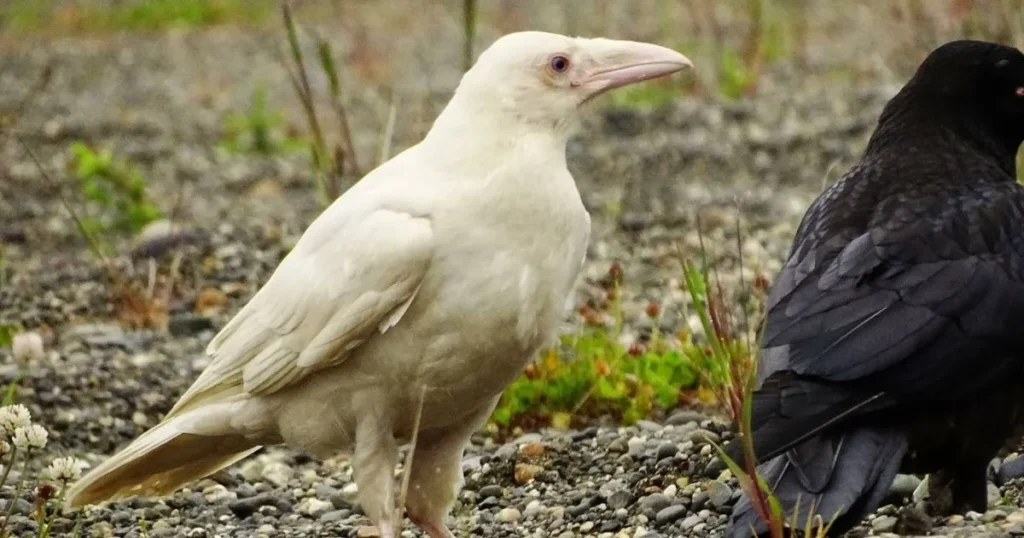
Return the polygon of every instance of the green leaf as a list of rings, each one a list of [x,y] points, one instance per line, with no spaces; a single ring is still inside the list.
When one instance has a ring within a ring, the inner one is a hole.
[[[5,391],[1,406],[7,406],[16,403],[19,385],[23,377],[20,374],[15,380],[8,385]]]
[[[594,394],[602,399],[615,400],[624,397],[624,392],[621,387],[614,384],[605,377],[599,377],[596,382]]]
[[[0,326],[0,347],[10,347],[13,343],[13,337],[20,331],[18,327],[14,325],[5,324]]]
[[[503,425],[507,425],[511,420],[513,414],[511,409],[505,406],[499,406],[492,415],[492,419],[499,424]]]

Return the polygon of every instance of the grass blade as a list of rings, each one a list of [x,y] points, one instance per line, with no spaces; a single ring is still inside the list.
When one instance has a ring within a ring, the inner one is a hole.
[[[356,154],[352,139],[350,126],[342,97],[340,80],[329,42],[322,38],[318,38],[317,43],[318,54],[322,68],[328,79],[333,108],[338,119],[346,160],[355,176],[363,176]],[[343,172],[341,163],[336,162],[335,166],[340,169],[334,171],[339,178]],[[331,193],[332,198],[337,196],[341,193],[337,189]]]
[[[476,29],[477,5],[475,0],[463,0],[463,29],[464,33],[463,54],[463,61],[464,71],[468,71],[472,67],[474,54],[473,45]]]

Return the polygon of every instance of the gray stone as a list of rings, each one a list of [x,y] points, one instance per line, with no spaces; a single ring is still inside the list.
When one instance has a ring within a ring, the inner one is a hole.
[[[286,464],[278,462],[268,464],[264,467],[261,476],[266,481],[277,487],[283,487],[287,485],[289,481],[293,478],[295,473],[294,469]]]
[[[463,473],[472,473],[478,471],[482,468],[481,457],[479,456],[471,456],[463,459],[462,463],[462,467]]]
[[[660,460],[673,457],[678,453],[678,446],[674,443],[663,443],[659,445],[656,454],[656,460]]]
[[[640,420],[636,422],[636,426],[642,430],[650,432],[656,432],[662,430],[663,428],[660,424],[647,420]]]
[[[314,497],[310,497],[302,500],[297,507],[297,512],[316,518],[331,510],[334,506],[329,502],[320,500]]]
[[[488,497],[492,497],[501,498],[503,495],[503,489],[500,485],[493,484],[482,487],[478,492],[482,500]]]
[[[895,529],[897,522],[897,518],[892,516],[880,516],[872,521],[871,524],[872,529],[877,532],[891,532]]]
[[[620,480],[614,479],[603,483],[599,486],[598,491],[599,495],[604,499],[606,499],[613,493],[620,490],[625,489],[625,484]]]
[[[205,330],[209,330],[214,328],[213,320],[209,317],[196,315],[189,313],[172,316],[168,322],[167,330],[172,336],[179,337],[188,336],[197,334]]]
[[[544,439],[539,433],[528,433],[521,436],[514,440],[512,444],[521,446],[526,444],[539,443]]]
[[[632,503],[633,497],[628,491],[623,490],[619,490],[607,497],[606,504],[612,509],[626,508]]]
[[[521,514],[519,510],[515,508],[505,508],[501,510],[497,513],[495,517],[495,521],[503,523],[513,523],[519,520]]]
[[[906,474],[897,474],[890,487],[889,494],[902,498],[908,498],[913,496],[914,492],[921,483],[921,479],[914,475]]]
[[[691,505],[694,510],[698,510],[703,509],[710,499],[710,493],[707,491],[700,491],[693,495]]]
[[[726,507],[730,502],[733,493],[731,488],[725,483],[716,480],[711,483],[708,488],[710,504],[719,511]]]
[[[915,503],[919,503],[925,501],[929,496],[929,478],[927,475],[918,485],[914,490],[912,498]]]
[[[680,525],[683,530],[688,530],[692,529],[702,522],[702,518],[698,515],[691,515],[682,521]]]
[[[518,447],[513,443],[506,443],[497,449],[494,454],[494,457],[498,459],[510,459],[515,457],[518,451]]]
[[[248,517],[261,507],[268,506],[273,506],[277,504],[279,500],[275,494],[271,493],[264,493],[254,496],[229,503],[228,508],[240,519],[244,519]]]
[[[645,508],[655,512],[659,512],[667,507],[671,504],[671,500],[663,494],[659,493],[653,493],[640,499],[640,505]]]
[[[627,442],[624,438],[618,437],[610,441],[607,445],[607,450],[611,453],[616,453],[618,454],[627,453],[629,449]]]
[[[687,507],[680,505],[671,505],[657,512],[655,519],[656,523],[663,525],[669,523],[673,522],[683,517],[687,512]]]
[[[691,423],[695,423],[699,424],[703,421],[708,419],[708,417],[702,413],[697,411],[686,409],[680,409],[671,414],[666,421],[666,424],[673,425],[679,425]]]
[[[335,522],[343,520],[351,516],[351,510],[343,509],[326,512],[320,516],[319,520],[323,522]]]
[[[712,443],[720,443],[720,436],[712,431],[704,429],[697,429],[690,433],[689,440],[693,441],[696,445],[700,445]]]
[[[907,506],[900,513],[895,531],[901,535],[923,536],[931,533],[932,527],[932,518],[927,515],[924,511],[912,506]]]
[[[990,481],[987,485],[987,497],[988,505],[992,506],[999,502],[1001,498],[1001,493],[998,487]]]

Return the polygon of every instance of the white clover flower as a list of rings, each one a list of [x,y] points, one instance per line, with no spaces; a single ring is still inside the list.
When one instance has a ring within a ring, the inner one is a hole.
[[[39,361],[45,357],[44,347],[42,338],[38,332],[25,332],[14,335],[12,342],[12,352],[16,361],[23,362]]]
[[[77,480],[81,477],[82,471],[86,463],[73,457],[61,457],[53,460],[49,466],[47,471],[51,479],[63,482],[69,482]]]
[[[31,415],[28,409],[22,404],[15,404],[2,407],[0,407],[0,426],[7,434],[12,434],[19,428],[27,428],[31,423]]]
[[[19,449],[41,449],[45,447],[47,441],[48,433],[42,426],[33,424],[26,427],[20,427],[15,430],[12,439],[14,446]]]

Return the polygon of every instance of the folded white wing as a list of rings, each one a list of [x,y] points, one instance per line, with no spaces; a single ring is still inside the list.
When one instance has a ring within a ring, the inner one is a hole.
[[[172,415],[204,402],[242,396],[270,394],[299,380],[315,371],[341,363],[358,346],[377,331],[383,332],[398,322],[415,297],[433,253],[433,238],[430,220],[403,212],[379,209],[356,220],[342,215],[330,216],[331,208],[308,229],[294,249],[282,262],[265,285],[210,343],[206,351],[214,360],[172,409]]]

